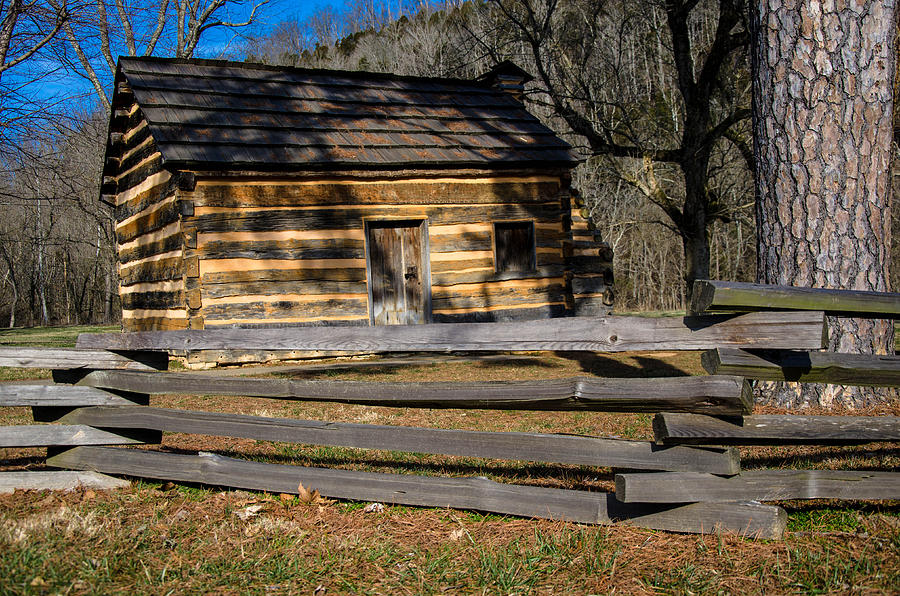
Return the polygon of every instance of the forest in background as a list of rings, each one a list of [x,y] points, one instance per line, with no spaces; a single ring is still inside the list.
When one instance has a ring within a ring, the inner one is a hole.
[[[127,3],[120,0],[81,5],[33,2],[45,12],[22,14],[32,20],[12,38],[25,51],[48,38],[28,59],[14,65],[15,42],[5,51],[0,27],[0,315],[0,326],[113,322],[119,318],[112,211],[98,195],[106,136],[108,96],[116,54],[214,57],[303,67],[377,71],[408,75],[474,78],[507,58],[536,76],[525,95],[528,108],[581,152],[586,161],[574,172],[573,186],[580,192],[603,239],[614,249],[616,311],[682,309],[686,277],[693,274],[691,257],[708,245],[708,274],[711,278],[753,281],[756,269],[749,77],[745,3],[735,0],[683,2],[681,14],[671,12],[678,2],[630,2],[626,0],[514,0],[386,4],[369,0],[352,1],[342,10],[324,7],[303,20],[285,20],[263,34],[253,32],[252,24],[268,7],[224,0],[181,0]],[[51,72],[88,80],[95,93],[72,96],[36,92]],[[249,32],[223,52],[207,51],[204,36],[216,28]],[[893,209],[894,230],[900,232],[900,208]],[[893,262],[900,262],[895,242]]]

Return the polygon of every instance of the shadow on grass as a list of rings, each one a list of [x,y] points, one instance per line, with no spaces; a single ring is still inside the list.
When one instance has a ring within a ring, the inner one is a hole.
[[[40,456],[29,456],[7,459],[0,459],[0,466],[5,467],[11,466],[9,467],[27,466],[29,470],[34,469],[45,470],[45,462],[46,458],[42,455]]]
[[[506,360],[491,360],[475,362],[479,367],[489,369],[500,369],[510,367],[521,367],[552,368],[557,368],[560,366],[541,358],[527,357],[511,357]]]
[[[631,356],[639,365],[635,366],[622,361],[618,358],[611,356],[588,352],[563,351],[554,353],[559,357],[577,362],[583,371],[595,376],[613,378],[642,378],[665,377],[678,377],[691,376],[687,372],[667,362],[654,358],[642,356]]]

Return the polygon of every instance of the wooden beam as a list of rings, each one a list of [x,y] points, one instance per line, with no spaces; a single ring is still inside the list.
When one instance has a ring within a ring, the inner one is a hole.
[[[143,407],[90,407],[78,409],[61,417],[58,421],[68,424],[81,424],[110,429],[150,428],[160,431],[246,438],[269,441],[362,448],[500,459],[658,470],[701,470],[719,474],[736,474],[739,470],[739,460],[736,450],[719,448],[661,447],[646,442],[563,435],[505,432],[486,432],[342,423],[258,417],[232,414]]]
[[[0,426],[0,447],[38,447],[61,446],[134,444],[141,443],[159,443],[161,438],[160,433],[148,433],[143,431],[115,433],[85,425],[23,425],[19,426]]]
[[[622,502],[677,503],[749,500],[762,501],[775,501],[797,499],[818,499],[875,500],[900,499],[900,473],[891,472],[810,470],[750,470],[729,478],[701,472],[683,472],[619,474],[615,477],[617,498]]]
[[[82,488],[86,489],[105,490],[130,487],[129,481],[94,472],[56,471],[2,471],[0,475],[0,494],[11,493],[17,490],[33,490],[37,491],[52,490],[62,490],[69,491]]]
[[[80,386],[40,384],[0,383],[0,407],[19,406],[84,406],[117,405],[135,405],[147,402],[140,400],[135,401],[124,396],[87,386]]]
[[[740,315],[674,318],[610,317],[586,317],[506,323],[476,323],[380,326],[347,328],[295,328],[247,330],[238,329],[100,334],[80,334],[77,343],[78,347],[126,350],[190,350],[229,349],[371,351],[590,351],[611,352],[635,350],[695,350],[726,346],[777,349],[819,349],[824,347],[824,314],[791,311]]]
[[[48,465],[64,468],[99,471],[107,473],[282,493],[297,494],[299,485],[327,497],[419,506],[470,509],[528,517],[596,524],[623,524],[682,532],[731,532],[763,538],[777,539],[782,536],[786,523],[786,514],[782,509],[755,503],[708,503],[684,506],[627,504],[618,502],[613,494],[527,486],[500,484],[484,478],[450,478],[376,473],[251,462],[210,454],[195,456],[139,450],[96,447],[78,447],[48,458]]]
[[[675,411],[733,415],[749,412],[753,406],[749,384],[740,377],[712,376],[616,379],[582,377],[529,381],[391,383],[342,381],[212,377],[187,373],[140,373],[136,371],[93,371],[77,381],[81,385],[143,393],[181,393],[231,395],[402,407],[500,409],[569,411],[576,410],[635,412]]]
[[[806,382],[823,382],[847,385],[876,386],[900,386],[900,357],[892,356],[822,352],[767,350],[745,350],[734,348],[718,348],[703,353],[701,360],[705,369],[711,374],[739,375],[753,379]]]
[[[745,416],[731,421],[697,414],[664,413],[654,416],[653,425],[656,441],[668,444],[716,444],[739,445],[766,444],[858,444],[872,442],[900,440],[900,417],[800,416],[766,415]]]
[[[876,318],[900,318],[900,293],[895,293],[809,288],[707,280],[697,280],[694,284],[690,312],[695,313],[732,311],[793,310],[824,311],[830,315]]]
[[[103,369],[142,370],[166,369],[168,362],[167,354],[141,352],[121,351],[115,352],[102,349],[11,347],[0,347],[0,366],[26,368],[69,369],[80,368]]]

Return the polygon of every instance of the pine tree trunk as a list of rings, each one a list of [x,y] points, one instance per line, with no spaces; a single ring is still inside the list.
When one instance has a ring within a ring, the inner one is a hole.
[[[890,177],[892,130],[892,81],[894,69],[894,1],[808,2],[804,0],[758,0],[752,14],[752,55],[758,239],[758,280],[763,283],[890,292]],[[782,383],[767,384],[760,397],[772,404],[795,407],[811,405],[861,407],[889,396],[889,391],[838,386]],[[829,318],[829,351],[884,354],[893,353],[893,327],[889,321]]]

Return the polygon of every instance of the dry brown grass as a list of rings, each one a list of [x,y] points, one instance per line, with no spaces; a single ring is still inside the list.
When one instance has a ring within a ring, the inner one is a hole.
[[[363,502],[308,505],[271,495],[214,489],[138,482],[131,489],[114,492],[20,493],[0,498],[0,593],[144,593],[195,592],[228,594],[345,593],[631,593],[897,593],[900,589],[900,510],[897,503],[788,502],[789,531],[784,542],[750,541],[734,536],[688,536],[623,527],[609,528],[436,509],[387,507],[383,513],[363,514]],[[650,439],[650,416],[580,412],[525,412],[438,410],[357,406],[214,396],[155,396],[152,405],[269,416],[400,425],[504,431],[560,432]],[[366,450],[291,445],[239,439],[166,434],[161,449],[177,451],[209,450],[263,461],[401,473],[482,475],[506,482],[603,491],[612,490],[612,469],[562,466]],[[399,369],[372,368],[322,372],[297,377],[381,381],[502,380],[574,376],[652,376],[700,374],[698,353],[667,353],[596,356],[556,355],[533,361],[446,363]],[[900,466],[900,444],[851,447],[757,447],[741,449],[745,467],[839,468],[897,470]],[[43,449],[0,450],[3,469],[36,469],[42,467]],[[0,424],[31,423],[26,409],[0,408]],[[257,516],[242,522],[234,513],[251,504],[263,505]],[[898,414],[897,407],[885,407],[865,414]]]

